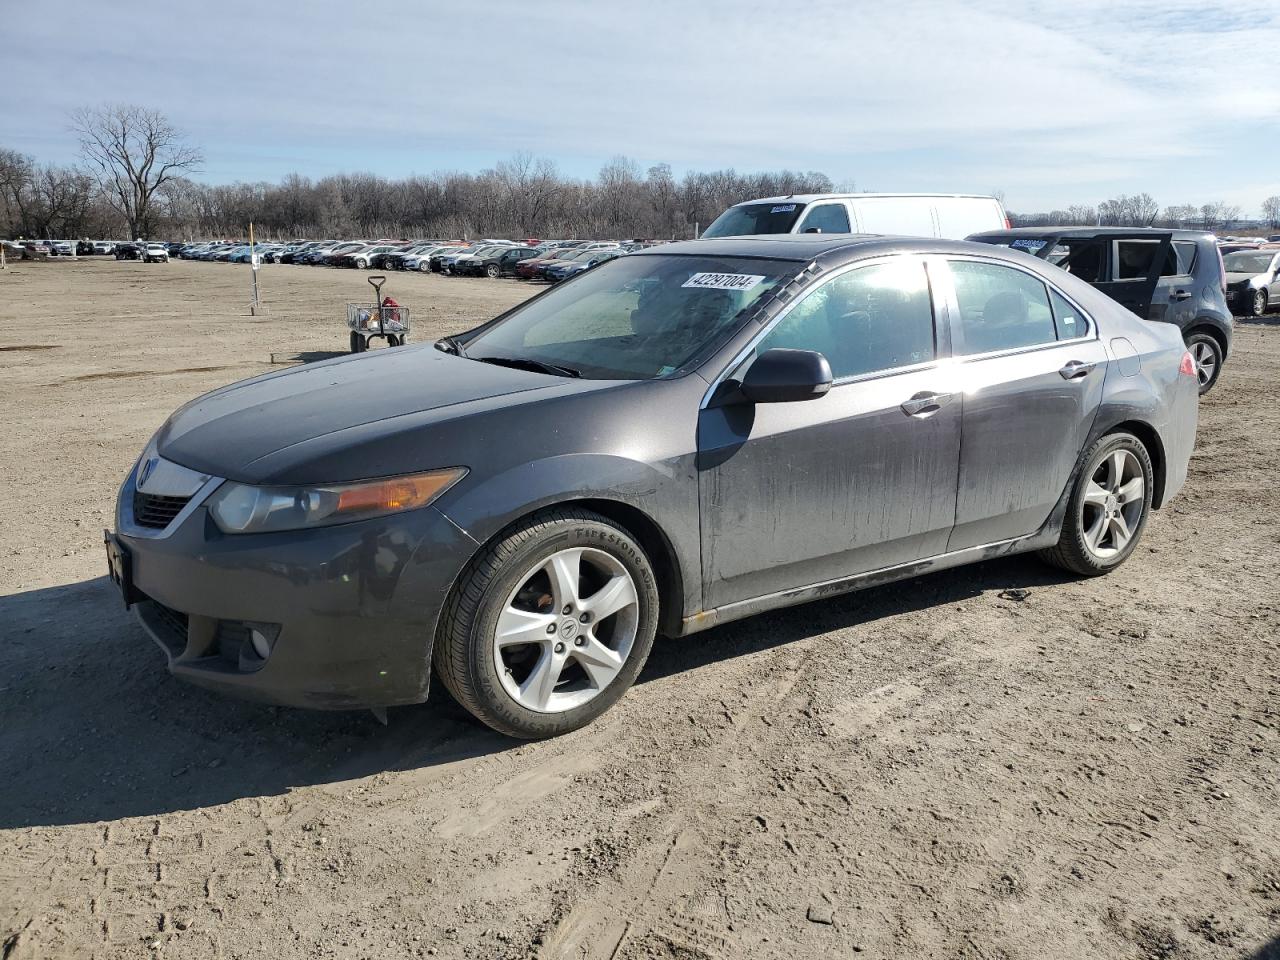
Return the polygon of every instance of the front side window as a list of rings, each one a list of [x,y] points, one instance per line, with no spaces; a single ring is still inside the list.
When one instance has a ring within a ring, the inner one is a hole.
[[[1058,241],[1044,258],[1082,280],[1092,284],[1106,281],[1106,246],[1104,241],[1096,238],[1069,238]]]
[[[847,233],[851,232],[847,210],[842,203],[828,203],[810,207],[801,227],[801,232],[808,233]]]
[[[929,286],[923,262],[914,258],[902,258],[858,268],[833,278],[803,297],[757,345],[757,354],[772,348],[815,350],[826,356],[835,378],[839,379],[926,362],[936,358],[933,314]]]
[[[1047,287],[1042,281],[1022,271],[1003,265],[970,261],[949,261],[958,303],[966,354],[979,354],[1019,348],[1054,342],[1058,339]]]
[[[498,323],[465,341],[466,356],[473,359],[528,360],[570,368],[588,379],[656,379],[674,374],[696,357],[720,345],[746,322],[753,307],[777,285],[789,281],[803,267],[802,263],[757,258],[666,255],[620,256],[585,272],[572,281],[522,305]],[[596,251],[583,253],[585,259],[600,253]]]

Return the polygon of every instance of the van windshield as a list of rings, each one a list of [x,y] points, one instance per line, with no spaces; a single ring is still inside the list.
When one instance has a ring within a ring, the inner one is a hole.
[[[731,207],[713,222],[702,235],[702,238],[746,236],[764,234],[780,234],[789,233],[804,210],[805,203],[787,202],[745,204]]]

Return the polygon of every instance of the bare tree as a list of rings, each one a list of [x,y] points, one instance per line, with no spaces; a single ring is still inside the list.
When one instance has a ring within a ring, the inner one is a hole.
[[[1274,195],[1264,200],[1262,204],[1262,208],[1263,214],[1272,229],[1280,228],[1280,195]]]
[[[195,170],[203,159],[199,149],[186,143],[182,134],[159,112],[135,105],[116,104],[76,110],[72,115],[72,126],[79,136],[83,154],[97,174],[101,189],[127,222],[130,237],[149,236],[157,219],[153,202],[158,190],[173,178]]]

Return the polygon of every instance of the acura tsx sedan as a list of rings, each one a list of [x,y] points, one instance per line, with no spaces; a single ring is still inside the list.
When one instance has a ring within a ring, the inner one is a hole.
[[[677,638],[754,613],[987,558],[1028,551],[1081,576],[1109,573],[1133,553],[1150,515],[1183,487],[1196,431],[1198,389],[1194,365],[1174,325],[1148,324],[1070,273],[1003,247],[945,240],[787,235],[674,243],[605,263],[456,338],[293,368],[218,389],[176,410],[150,441],[120,489],[115,532],[105,534],[110,573],[178,677],[219,691],[289,705],[342,709],[423,702],[433,673],[476,717],[511,736],[544,738],[583,726],[616,702],[638,676],[658,633]]]

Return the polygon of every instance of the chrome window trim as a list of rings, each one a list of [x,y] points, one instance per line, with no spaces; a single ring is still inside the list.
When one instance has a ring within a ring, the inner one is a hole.
[[[1030,345],[976,354],[956,353],[954,336],[952,343],[952,357],[957,362],[989,359],[1035,352],[1064,345],[1077,344],[1091,340],[1100,340],[1097,324],[1091,314],[1082,308],[1076,300],[1046,278],[1019,265],[997,258],[985,257],[975,254],[945,254],[936,257],[948,264],[945,274],[953,309],[955,324],[959,329],[963,341],[963,318],[956,298],[954,282],[949,265],[953,261],[969,261],[987,263],[1005,267],[1017,271],[1042,283],[1048,291],[1056,293],[1079,311],[1088,328],[1085,334],[1068,339],[1058,339]]]
[[[731,376],[769,333],[788,316],[790,312],[810,294],[825,285],[854,270],[906,257],[917,260],[925,272],[929,288],[934,330],[935,357],[932,361],[847,376],[832,381],[832,388],[855,382],[882,378],[893,375],[938,367],[944,358],[937,355],[941,347],[940,326],[940,313],[945,310],[949,316],[948,305],[940,299],[929,264],[940,256],[936,254],[909,252],[880,255],[855,261],[821,274],[822,279],[814,286],[804,290],[802,295],[794,298],[733,357],[710,383],[699,405],[699,411],[705,409],[711,397],[722,383]],[[814,266],[812,262],[806,266],[806,270]]]

